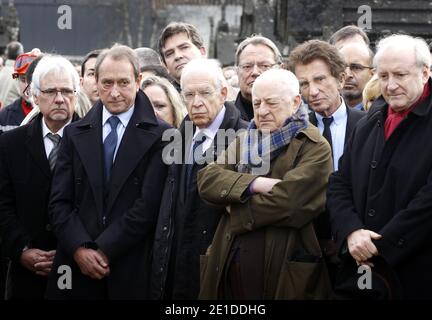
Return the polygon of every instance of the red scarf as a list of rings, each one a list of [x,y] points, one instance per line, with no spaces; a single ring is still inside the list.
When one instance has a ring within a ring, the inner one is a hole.
[[[25,116],[26,116],[32,111],[32,107],[31,103],[28,103],[25,99],[21,99],[21,106]]]
[[[423,92],[420,98],[409,108],[401,112],[397,112],[393,110],[390,105],[388,108],[388,114],[385,123],[384,128],[385,140],[388,140],[391,135],[403,119],[417,106],[423,102],[429,97],[430,93],[429,82],[426,82]]]

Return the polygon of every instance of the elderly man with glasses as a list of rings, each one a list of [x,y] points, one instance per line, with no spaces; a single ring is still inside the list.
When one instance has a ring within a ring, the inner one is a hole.
[[[239,111],[231,104],[224,103],[227,96],[227,86],[221,69],[216,60],[200,59],[194,59],[187,64],[182,71],[181,80],[182,95],[187,108],[188,114],[179,129],[182,137],[182,149],[183,157],[181,163],[171,165],[163,197],[156,234],[153,261],[153,286],[152,290],[153,298],[182,299],[194,299],[198,298],[200,277],[199,269],[200,265],[200,255],[203,255],[211,242],[219,220],[221,209],[207,204],[198,195],[196,180],[197,172],[215,159],[228,145],[229,141],[224,134],[231,132],[235,135],[236,131],[247,126],[246,122],[241,120]]]
[[[276,45],[268,38],[261,36],[251,36],[240,43],[236,51],[235,60],[238,74],[240,91],[235,102],[236,107],[240,110],[241,114],[243,120],[250,121],[254,118],[254,113],[252,103],[252,87],[256,78],[265,71],[272,68],[280,67],[282,64],[282,57],[280,52]]]
[[[79,77],[71,63],[64,58],[57,56],[45,56],[36,67],[31,88],[35,103],[42,112],[29,124],[4,133],[0,137],[0,234],[3,252],[10,261],[6,297],[13,299],[42,299],[47,285],[47,277],[51,269],[56,247],[56,239],[53,233],[48,217],[48,200],[50,192],[51,181],[56,164],[59,145],[65,126],[78,117],[74,113],[74,108],[76,97],[76,92],[79,88]]]

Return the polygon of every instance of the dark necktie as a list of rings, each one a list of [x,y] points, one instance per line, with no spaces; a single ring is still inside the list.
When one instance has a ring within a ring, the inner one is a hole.
[[[111,131],[105,139],[103,144],[104,146],[104,167],[105,179],[105,183],[108,184],[110,177],[111,171],[113,164],[114,155],[118,140],[117,130],[117,126],[120,120],[117,116],[112,116],[107,120],[111,127]]]
[[[201,136],[198,135],[196,138],[192,148],[192,164],[186,164],[186,191],[192,182],[193,168],[194,164],[196,164],[196,160],[201,156],[202,156],[203,152],[202,144],[206,141],[206,137],[205,135]]]
[[[60,135],[56,134],[48,133],[47,136],[52,142],[53,143],[53,147],[48,157],[48,159],[51,171],[54,171],[58,154],[59,144],[59,143],[61,139]]]
[[[330,126],[333,121],[333,117],[327,117],[329,118],[324,118],[322,119],[324,126],[323,136],[328,142],[329,143],[333,153],[332,139],[331,130],[330,131]]]

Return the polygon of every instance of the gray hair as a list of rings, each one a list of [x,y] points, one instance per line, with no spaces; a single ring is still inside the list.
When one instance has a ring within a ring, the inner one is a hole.
[[[189,73],[194,72],[203,72],[207,73],[212,76],[215,82],[217,88],[227,87],[227,82],[223,74],[220,64],[217,60],[213,59],[201,58],[197,58],[199,59],[194,59],[187,63],[182,72],[180,84],[183,90],[184,84],[184,79]]]
[[[40,95],[41,91],[40,84],[41,79],[45,77],[48,73],[55,73],[56,75],[63,74],[68,74],[72,81],[73,85],[73,89],[78,93],[80,89],[80,81],[78,73],[70,61],[65,58],[61,56],[53,55],[45,55],[40,61],[37,65],[33,73],[31,85],[30,89],[32,94],[36,96]]]
[[[398,34],[394,34],[380,40],[377,46],[377,51],[373,60],[373,65],[375,68],[378,66],[378,62],[383,52],[389,47],[401,49],[406,48],[412,48],[415,54],[416,64],[420,69],[424,66],[430,69],[431,63],[431,58],[428,45],[424,39],[407,35]]]
[[[235,56],[235,65],[238,66],[239,62],[239,57],[243,51],[249,44],[258,45],[260,44],[266,46],[271,49],[274,55],[275,62],[278,64],[282,64],[282,56],[279,50],[272,40],[260,35],[254,35],[252,36],[247,38],[240,43],[237,48]]]

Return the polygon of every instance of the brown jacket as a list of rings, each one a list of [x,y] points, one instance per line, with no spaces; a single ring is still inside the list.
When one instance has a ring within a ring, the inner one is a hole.
[[[311,125],[299,133],[288,146],[271,164],[267,177],[282,179],[268,194],[257,194],[245,199],[243,194],[256,176],[237,172],[234,164],[210,164],[198,173],[198,185],[201,197],[208,202],[228,208],[219,223],[211,246],[205,256],[201,256],[201,282],[200,299],[218,299],[218,289],[221,283],[223,271],[227,266],[227,258],[236,235],[256,230],[260,228],[265,228],[264,286],[263,299],[325,299],[329,297],[330,289],[326,267],[322,261],[321,251],[314,231],[313,220],[320,213],[324,211],[327,181],[332,170],[331,149],[316,127]],[[241,154],[239,150],[245,135],[241,135],[221,156],[225,158],[226,163],[229,156],[238,163]],[[302,252],[300,256],[294,256],[294,252]]]

